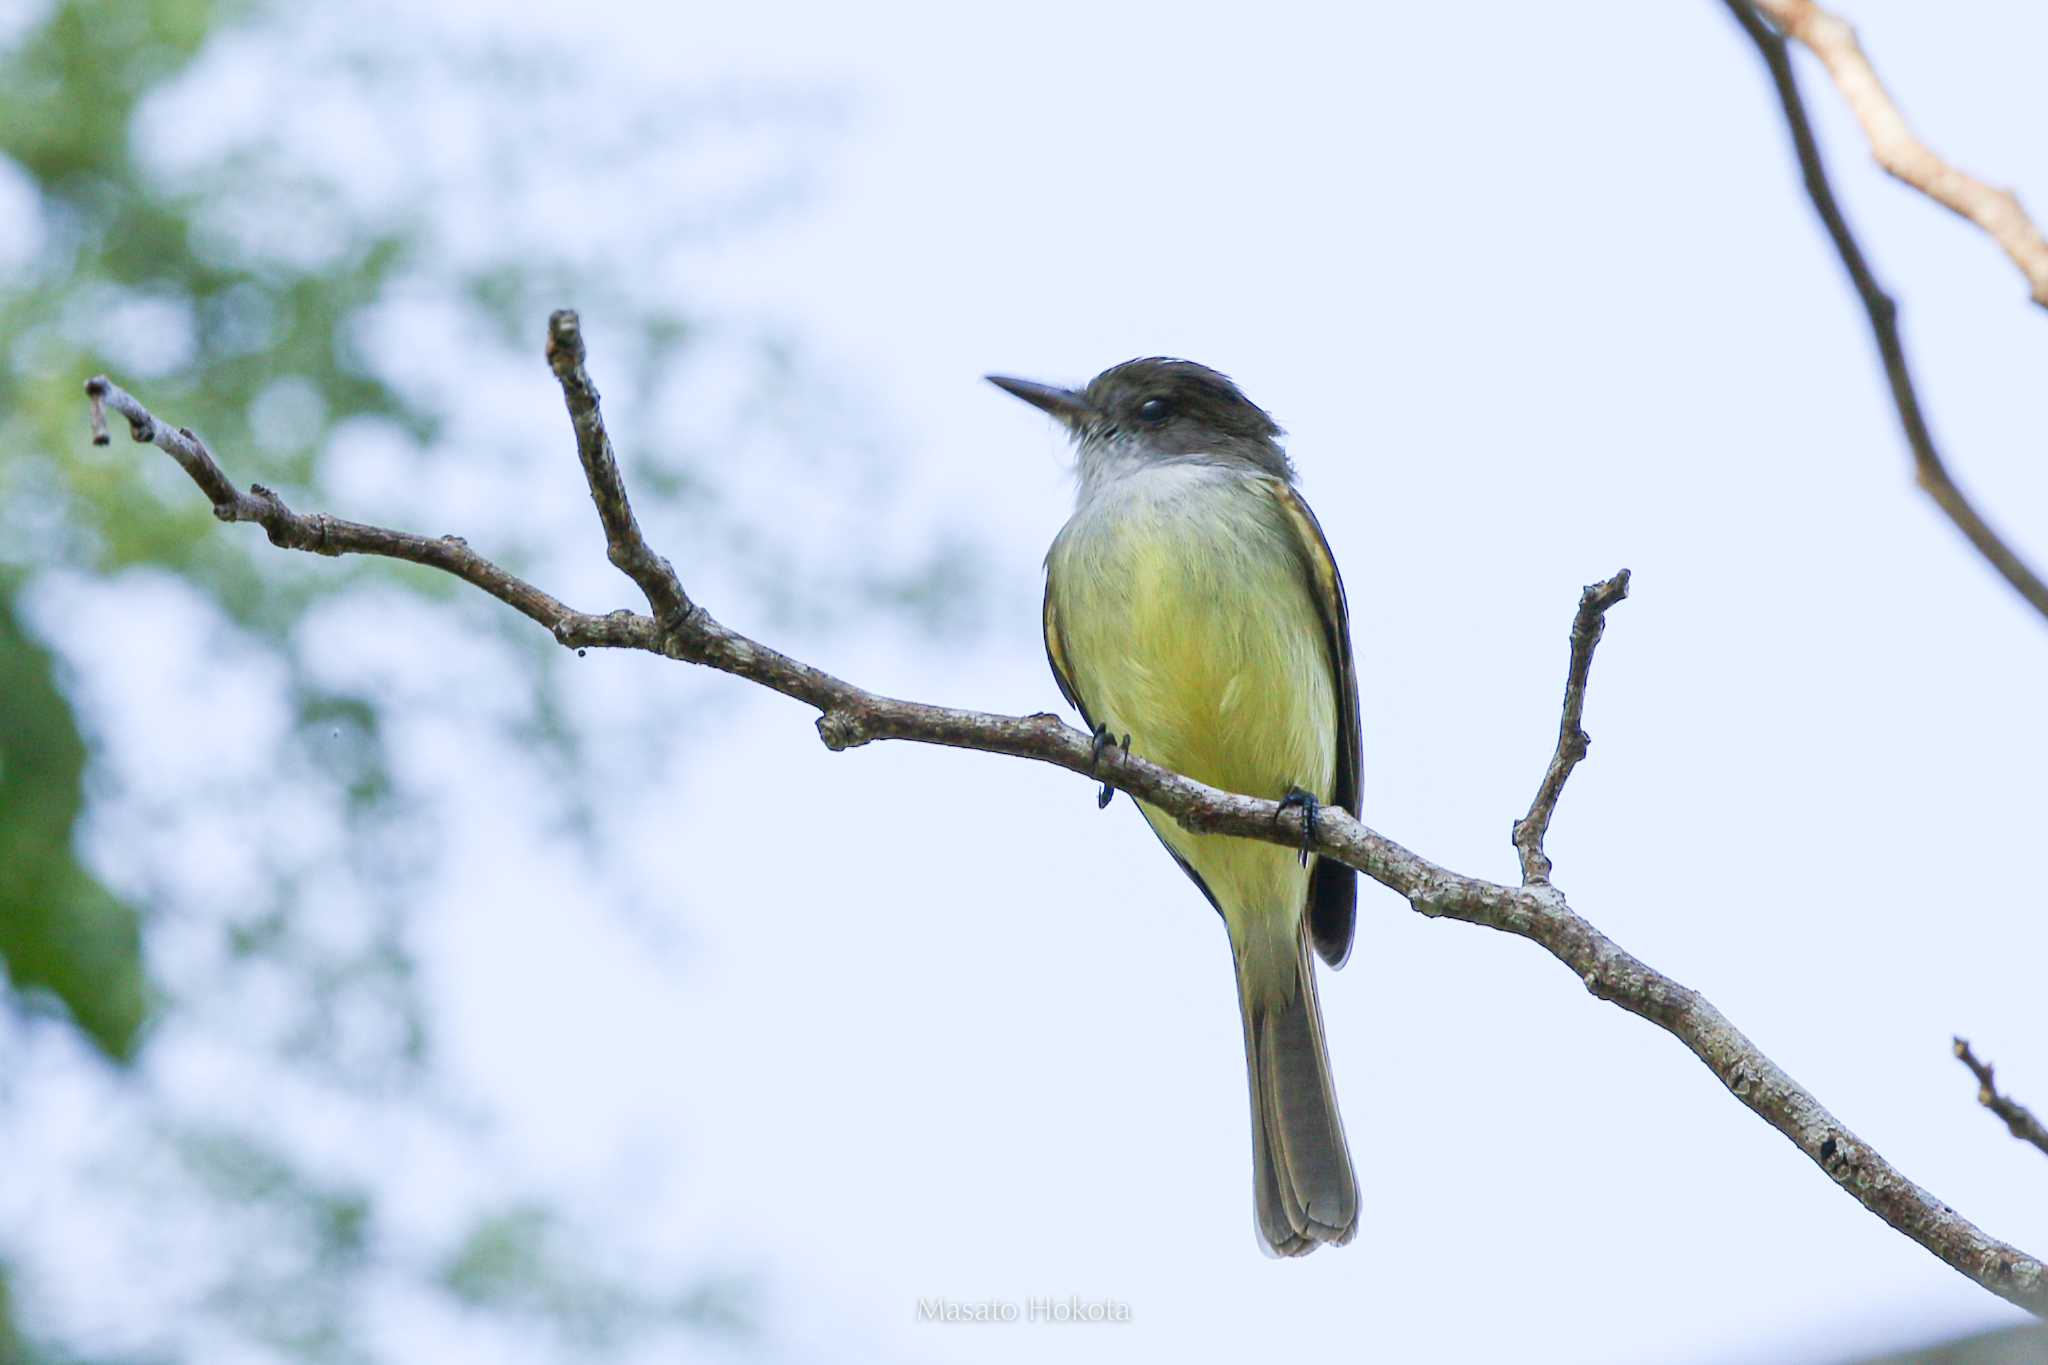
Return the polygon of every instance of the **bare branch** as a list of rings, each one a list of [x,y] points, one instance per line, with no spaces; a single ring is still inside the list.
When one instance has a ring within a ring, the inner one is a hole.
[[[460,536],[430,537],[352,522],[318,513],[307,515],[292,512],[275,492],[257,483],[244,493],[228,478],[202,439],[188,428],[172,428],[156,419],[140,402],[102,375],[87,381],[95,444],[108,444],[104,408],[111,407],[128,420],[134,441],[156,445],[171,455],[210,499],[215,517],[225,522],[248,522],[262,526],[274,546],[327,555],[364,554],[404,560],[447,572],[468,582],[552,630],[563,643],[577,645],[624,644],[617,618],[590,617],[573,611],[553,597],[475,553]]]
[[[561,310],[550,316],[546,355],[562,389],[576,434],[579,454],[606,537],[609,560],[640,587],[658,622],[669,628],[694,609],[669,561],[649,548],[634,515],[612,445],[602,420],[598,393],[584,368],[585,350],[578,317],[573,311]]]
[[[1527,815],[1513,826],[1512,840],[1520,859],[1524,885],[1547,883],[1553,866],[1544,848],[1544,840],[1562,790],[1575,765],[1585,757],[1591,740],[1582,728],[1583,711],[1593,653],[1603,635],[1606,612],[1628,596],[1629,571],[1624,568],[1611,578],[1584,588],[1571,630],[1567,683],[1556,749]]]
[[[1954,483],[1926,422],[1897,326],[1897,305],[1875,278],[1836,199],[1792,69],[1784,37],[1763,20],[1751,0],[1723,0],[1764,58],[1781,102],[1809,196],[1865,307],[1898,415],[1915,461],[1916,481],[1983,556],[2036,611],[2048,618],[2048,584],[2013,551]]]
[[[649,597],[663,619],[622,611],[598,617],[575,613],[461,547],[334,519],[288,513],[272,494],[237,492],[196,437],[168,440],[145,408],[101,378],[88,391],[130,418],[141,440],[157,439],[207,493],[224,520],[256,520],[283,546],[324,552],[386,554],[455,572],[542,622],[564,645],[633,648],[698,663],[762,685],[817,709],[820,738],[835,751],[886,738],[963,748],[1047,762],[1142,799],[1191,829],[1301,846],[1354,867],[1401,896],[1423,915],[1481,925],[1533,940],[1562,962],[1593,995],[1655,1024],[1683,1042],[1742,1103],[1790,1140],[1852,1198],[1971,1280],[2023,1308],[2048,1317],[2048,1266],[1985,1233],[1910,1181],[1846,1128],[1699,995],[1634,958],[1577,914],[1547,880],[1513,888],[1441,868],[1334,807],[1323,807],[1309,831],[1299,809],[1215,789],[1118,750],[1095,754],[1089,735],[1046,713],[1015,717],[927,705],[875,695],[733,631],[688,599],[667,563],[647,546],[634,522],[588,378],[574,314],[557,314],[550,324],[551,360],[565,391],[585,468],[613,556]],[[1573,654],[1561,743],[1529,820],[1546,819],[1571,764],[1588,667],[1603,612],[1623,595],[1625,575],[1587,589],[1574,622]]]
[[[2048,244],[2013,192],[1990,185],[1945,162],[1914,134],[1863,51],[1853,27],[1812,0],[1756,0],[1778,29],[1802,44],[1820,60],[1865,133],[1875,160],[1886,172],[1979,227],[1993,239],[2025,276],[2034,302],[2048,308]]]
[[[2048,1128],[2024,1106],[1999,1092],[1995,1087],[1993,1067],[1975,1056],[1967,1040],[1957,1035],[1952,1041],[1955,1054],[1975,1076],[1979,1085],[1978,1102],[2005,1122],[2011,1135],[2048,1153]]]

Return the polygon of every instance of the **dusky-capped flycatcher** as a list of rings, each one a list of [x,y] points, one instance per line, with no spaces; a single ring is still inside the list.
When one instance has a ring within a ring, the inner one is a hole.
[[[1360,763],[1359,708],[1344,589],[1328,543],[1295,482],[1276,424],[1225,376],[1193,362],[1149,357],[1112,367],[1078,391],[995,375],[991,382],[1062,421],[1078,449],[1076,508],[1048,551],[1043,623],[1047,654],[1062,692],[1094,730],[1098,752],[1112,744],[1219,789],[1314,808],[1325,801],[1356,811]],[[1227,925],[1236,971],[1250,1083],[1257,1228],[1265,1246],[1284,1257],[1352,1240],[1358,1220],[1357,1190],[1329,1068],[1309,949],[1334,967],[1346,960],[1354,932],[1356,885],[1352,868],[1269,843],[1190,831],[1141,802],[1144,818]]]

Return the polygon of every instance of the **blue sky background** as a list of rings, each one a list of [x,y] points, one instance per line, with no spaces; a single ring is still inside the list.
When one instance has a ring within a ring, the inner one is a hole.
[[[834,100],[801,211],[647,269],[643,285],[706,315],[779,323],[801,337],[887,449],[900,527],[793,503],[786,534],[859,561],[910,529],[950,523],[994,566],[984,630],[967,644],[890,631],[782,631],[772,641],[878,691],[1001,711],[1057,708],[1038,639],[1037,563],[1071,499],[1063,442],[1044,419],[979,382],[990,369],[1068,382],[1140,353],[1215,364],[1277,416],[1349,583],[1364,705],[1367,823],[1459,871],[1510,877],[1509,835],[1554,740],[1569,617],[1581,585],[1627,565],[1636,590],[1611,617],[1587,712],[1594,743],[1552,830],[1558,884],[1623,946],[1706,995],[1864,1139],[1991,1234],[2048,1246],[2047,1169],[1980,1109],[1948,1038],[1968,1034],[2019,1096],[2048,1105],[2048,1049],[2039,1033],[2044,626],[1916,492],[1860,312],[1804,200],[1760,62],[1717,2],[1657,5],[1264,7],[592,6],[512,15],[478,2],[391,22],[504,26],[633,89],[799,86]],[[474,800],[450,836],[427,965],[447,1057],[506,1142],[496,1160],[613,1211],[649,1246],[767,1268],[779,1350],[794,1358],[1231,1360],[1339,1344],[1364,1358],[1696,1365],[1824,1360],[2019,1318],[1859,1209],[1665,1035],[1598,1002],[1531,944],[1419,916],[1368,886],[1352,965],[1322,986],[1331,1050],[1367,1208],[1354,1246],[1281,1265],[1254,1250],[1241,1044],[1221,928],[1122,801],[1104,815],[1070,775],[984,756],[893,745],[829,755],[798,706],[646,658],[586,660],[592,705],[697,686],[710,720],[628,775],[612,813],[654,917],[609,915],[570,864],[525,841],[517,803],[444,735],[404,751]],[[1832,88],[1802,55],[1808,96],[1854,224],[1903,307],[1907,342],[1955,474],[2037,564],[2048,561],[2048,463],[2039,393],[2048,322],[1988,240],[1875,170]],[[2048,208],[2038,71],[2048,10],[1858,0],[1846,10],[1911,120],[1938,150]],[[706,169],[672,173],[658,145],[617,175],[600,166],[503,224],[479,205],[476,234],[582,231],[607,248],[690,213]],[[189,737],[224,698],[172,611],[137,639],[136,690]],[[1127,1326],[920,1325],[919,1297],[1019,1300],[1043,1294],[1124,1301]],[[577,507],[573,449],[538,364],[490,421],[561,458],[533,501]],[[330,129],[335,156],[402,168],[478,135],[423,102],[404,143]],[[490,1172],[397,1141],[385,1154],[423,1209]],[[776,629],[729,610],[685,523],[647,528],[703,600],[742,629]],[[582,606],[626,604],[630,591],[595,552],[548,584]],[[630,479],[637,432],[695,420],[688,399],[608,407]],[[341,650],[431,649],[433,615],[363,623]],[[191,1057],[160,1062],[186,1084],[237,1084]],[[736,497],[779,499],[784,479],[735,470]],[[606,384],[606,316],[586,308],[593,372]],[[128,738],[138,766],[177,734]],[[470,530],[454,497],[431,528]]]

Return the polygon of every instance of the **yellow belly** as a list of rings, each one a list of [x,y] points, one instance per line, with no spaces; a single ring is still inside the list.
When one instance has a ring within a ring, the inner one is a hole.
[[[1276,800],[1296,786],[1328,800],[1334,780],[1338,707],[1325,633],[1293,543],[1293,529],[1265,495],[1230,482],[1184,476],[1069,524],[1048,559],[1054,611],[1073,684],[1089,714],[1143,757],[1225,790]],[[1251,917],[1299,917],[1309,874],[1287,848],[1222,836],[1195,835],[1141,802],[1147,818],[1215,894],[1236,937]]]

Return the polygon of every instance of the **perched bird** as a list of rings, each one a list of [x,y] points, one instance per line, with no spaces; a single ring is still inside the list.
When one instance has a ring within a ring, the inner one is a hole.
[[[990,382],[1059,419],[1077,446],[1079,485],[1075,508],[1047,555],[1043,623],[1047,654],[1062,693],[1093,729],[1098,756],[1111,744],[1219,789],[1301,805],[1309,822],[1323,802],[1357,809],[1361,726],[1345,595],[1331,549],[1295,482],[1277,424],[1222,374],[1190,361],[1148,357],[1116,365],[1077,391],[999,375]],[[1353,1238],[1359,1213],[1356,1182],[1333,1089],[1309,949],[1341,967],[1354,935],[1356,887],[1352,868],[1279,845],[1189,830],[1141,801],[1147,823],[1226,923],[1235,965],[1250,1083],[1257,1229],[1272,1254],[1294,1256]]]

